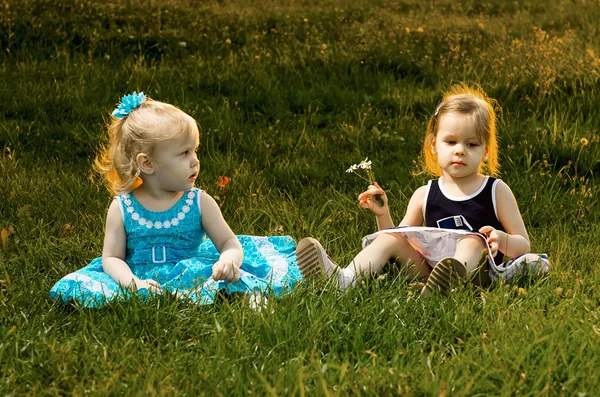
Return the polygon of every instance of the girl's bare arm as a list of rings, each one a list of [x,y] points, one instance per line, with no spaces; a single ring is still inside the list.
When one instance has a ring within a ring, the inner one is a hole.
[[[213,198],[206,193],[202,193],[200,198],[202,215],[202,226],[220,254],[219,260],[213,267],[213,277],[218,280],[223,279],[236,281],[239,276],[239,267],[241,266],[243,258],[243,250],[241,244],[224,219],[219,207]]]
[[[114,199],[110,205],[106,219],[105,234],[102,257],[102,265],[104,272],[111,276],[115,281],[124,287],[136,290],[141,288],[145,288],[160,291],[160,286],[155,280],[141,280],[134,275],[130,268],[124,260],[126,251],[126,234],[117,199]]]
[[[505,231],[496,230],[489,226],[485,226],[479,231],[486,235],[493,253],[498,250],[510,257],[515,257],[530,252],[530,244],[528,234],[515,198],[510,188],[501,180],[496,189],[497,215]]]

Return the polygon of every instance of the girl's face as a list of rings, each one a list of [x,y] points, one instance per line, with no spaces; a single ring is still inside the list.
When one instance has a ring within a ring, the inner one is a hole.
[[[477,135],[474,123],[470,117],[459,113],[447,113],[440,116],[437,133],[436,137],[432,145],[432,152],[437,155],[438,162],[445,176],[455,178],[462,178],[477,175],[481,163],[487,156],[487,148]]]
[[[160,185],[163,190],[176,192],[190,189],[193,187],[199,171],[199,163],[196,152],[199,145],[199,137],[197,132],[160,142],[156,145],[150,158],[154,168],[154,173],[152,176]]]

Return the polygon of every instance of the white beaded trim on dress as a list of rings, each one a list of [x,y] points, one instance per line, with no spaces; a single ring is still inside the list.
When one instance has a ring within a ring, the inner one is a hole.
[[[148,229],[155,228],[155,229],[168,228],[172,226],[176,226],[185,218],[186,214],[190,211],[190,207],[193,203],[193,199],[195,196],[195,191],[190,191],[187,195],[186,204],[181,209],[176,216],[169,220],[163,222],[159,221],[152,222],[151,220],[147,220],[139,215],[132,206],[132,202],[129,193],[122,195],[123,200],[122,200],[126,207],[126,212],[130,214],[131,218],[141,226],[145,225]]]

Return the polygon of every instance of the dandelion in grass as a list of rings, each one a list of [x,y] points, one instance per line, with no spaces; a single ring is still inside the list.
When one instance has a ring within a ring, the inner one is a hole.
[[[359,163],[351,165],[346,171],[347,173],[351,173],[356,175],[367,182],[372,186],[376,180],[374,172],[372,169],[372,161],[367,157]],[[377,203],[381,206],[385,205],[380,195],[375,195],[375,199]]]

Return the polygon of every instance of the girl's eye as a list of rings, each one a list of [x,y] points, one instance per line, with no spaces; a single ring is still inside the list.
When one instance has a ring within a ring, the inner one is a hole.
[[[455,141],[451,140],[447,141],[447,143],[451,145],[455,144]]]
[[[187,155],[189,152],[189,150],[187,150],[183,152],[180,154],[184,156]]]

